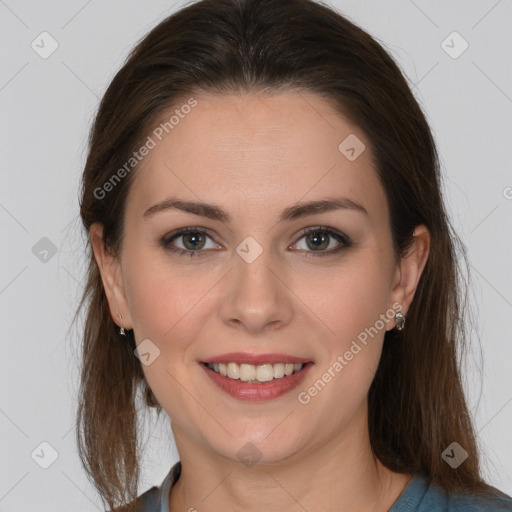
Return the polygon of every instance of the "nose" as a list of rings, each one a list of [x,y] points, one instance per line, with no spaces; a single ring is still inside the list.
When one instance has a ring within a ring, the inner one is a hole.
[[[227,276],[227,292],[221,306],[220,311],[223,321],[231,326],[246,330],[252,333],[265,332],[283,327],[289,324],[294,314],[293,293],[286,284],[287,268],[286,262],[279,262],[277,258],[273,258],[270,250],[263,250],[255,260],[245,259],[236,253],[233,258],[233,267]]]

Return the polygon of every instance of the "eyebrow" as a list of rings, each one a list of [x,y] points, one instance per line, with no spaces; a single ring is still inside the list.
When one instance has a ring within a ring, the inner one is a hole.
[[[341,209],[359,212],[369,216],[368,211],[360,204],[348,198],[343,197],[339,197],[300,203],[289,207],[283,210],[279,217],[279,222],[295,220],[307,216]],[[143,217],[147,219],[159,213],[175,209],[227,223],[231,222],[232,218],[229,213],[217,205],[188,201],[175,198],[169,198],[152,206],[144,212]]]

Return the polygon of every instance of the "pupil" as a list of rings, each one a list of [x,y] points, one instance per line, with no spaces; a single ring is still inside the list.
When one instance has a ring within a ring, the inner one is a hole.
[[[310,235],[312,240],[314,240],[313,245],[314,243],[314,247],[319,248],[327,239],[327,235],[324,233],[315,232]],[[319,244],[317,243],[320,242]]]
[[[192,240],[192,245],[188,248],[196,249],[199,247],[195,244],[198,242],[200,243],[202,238],[200,234],[196,232],[194,233],[185,235],[185,242]],[[187,245],[187,243],[184,244]]]

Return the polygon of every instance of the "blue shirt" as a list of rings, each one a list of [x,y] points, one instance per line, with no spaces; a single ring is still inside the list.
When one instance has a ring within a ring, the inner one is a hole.
[[[388,512],[493,512],[512,511],[512,500],[510,496],[504,498],[497,495],[493,500],[458,494],[446,494],[443,489],[437,486],[428,485],[426,479],[420,474],[415,474],[394,503]],[[139,504],[134,512],[169,512],[169,505],[168,498],[170,489],[178,479],[181,473],[181,464],[179,460],[171,469],[159,487],[155,486],[143,493],[139,498]]]

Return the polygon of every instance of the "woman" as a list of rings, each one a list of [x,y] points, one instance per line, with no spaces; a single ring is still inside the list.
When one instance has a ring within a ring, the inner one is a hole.
[[[486,483],[481,476],[474,429],[460,382],[456,345],[465,343],[456,248],[465,251],[450,225],[441,196],[438,158],[431,131],[398,66],[373,38],[329,7],[307,0],[202,0],[180,10],[159,24],[136,46],[104,95],[92,129],[81,194],[81,217],[91,242],[88,281],[81,306],[87,306],[77,436],[82,463],[110,510],[172,511],[265,510],[337,511],[512,510],[512,499]],[[162,483],[137,498],[140,454],[137,427],[137,393],[141,390],[145,405],[168,414],[180,458]]]

